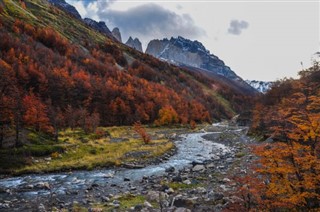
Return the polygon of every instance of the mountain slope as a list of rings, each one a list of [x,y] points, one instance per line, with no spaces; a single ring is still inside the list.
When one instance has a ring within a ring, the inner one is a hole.
[[[233,81],[237,85],[240,90],[245,90],[252,93],[256,92],[233,71],[220,59],[216,56],[210,53],[200,42],[196,41],[191,41],[180,36],[177,38],[166,39],[160,40],[154,40],[150,41],[146,50],[146,53],[154,56],[160,59],[180,66],[189,67],[193,70],[197,70],[203,72],[208,72],[208,76],[223,79],[218,76],[224,76],[222,77]]]
[[[28,0],[23,2],[12,0],[0,0],[0,20],[1,24],[0,35],[1,58],[0,63],[2,72],[1,85],[4,91],[1,97],[3,107],[8,108],[3,117],[13,120],[16,113],[20,114],[15,125],[22,122],[24,126],[32,127],[38,130],[52,132],[58,128],[79,126],[90,129],[95,125],[128,125],[138,121],[145,123],[151,123],[162,120],[161,124],[199,122],[229,118],[239,111],[245,108],[250,98],[229,87],[202,74],[169,65],[117,42],[111,38],[89,27],[82,21],[63,11],[44,0]],[[42,105],[38,111],[31,109],[37,105]],[[28,117],[43,117],[40,119],[28,119]],[[6,81],[12,82],[8,88]],[[164,116],[160,114],[169,114],[169,118]]]

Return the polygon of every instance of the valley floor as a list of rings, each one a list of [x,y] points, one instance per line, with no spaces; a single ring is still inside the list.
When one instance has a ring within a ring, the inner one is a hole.
[[[0,180],[0,195],[1,199],[0,208],[5,211],[30,211],[34,210],[45,211],[71,210],[76,211],[109,211],[113,210],[120,211],[217,211],[227,208],[239,199],[234,195],[237,185],[234,178],[247,173],[249,164],[255,157],[249,153],[248,145],[253,141],[245,135],[247,129],[220,124],[205,127],[201,131],[181,135],[176,138],[174,156],[167,155],[142,168],[137,164],[131,167],[140,169],[117,168],[88,171],[63,172],[58,174],[32,175],[4,179]]]

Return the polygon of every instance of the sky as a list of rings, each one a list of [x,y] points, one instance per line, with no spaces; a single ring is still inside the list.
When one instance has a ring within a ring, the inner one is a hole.
[[[316,52],[320,52],[320,5],[319,0],[290,1],[286,0],[207,0],[152,0],[68,0],[66,1],[77,8],[82,18],[88,17],[98,21],[105,21],[110,30],[117,26],[120,30],[123,42],[126,42],[129,36],[136,37],[141,41],[145,50],[150,40],[181,36],[185,38],[201,41],[209,51],[224,61],[234,71],[244,79],[270,81],[291,77],[296,78],[298,72],[304,68],[308,68],[312,64],[311,59]]]

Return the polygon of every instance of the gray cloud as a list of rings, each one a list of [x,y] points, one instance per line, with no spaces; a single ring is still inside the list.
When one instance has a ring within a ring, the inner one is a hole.
[[[232,20],[230,23],[228,30],[228,33],[231,34],[236,35],[240,35],[242,32],[242,30],[247,29],[249,27],[249,23],[245,21],[241,20],[243,21],[236,20]]]
[[[191,39],[200,37],[205,35],[205,31],[199,27],[195,25],[193,19],[187,14],[179,15],[156,4],[149,3],[143,5],[132,8],[126,11],[116,11],[110,9],[106,10],[106,5],[103,5],[103,7],[99,7],[98,13],[97,13],[100,19],[106,21],[106,23],[120,28],[121,32],[125,37],[132,36],[139,37],[139,39],[147,41],[147,39],[160,38],[175,36],[184,36]]]

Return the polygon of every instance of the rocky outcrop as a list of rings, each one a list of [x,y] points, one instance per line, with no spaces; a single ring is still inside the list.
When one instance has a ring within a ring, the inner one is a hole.
[[[113,37],[117,38],[115,39],[122,43],[121,33],[120,32],[119,27],[118,29],[117,27],[113,29],[112,32]]]
[[[74,6],[71,5],[66,2],[64,1],[66,0],[48,0],[51,4],[55,6],[60,8],[73,16],[79,19],[81,19],[81,17],[79,13]]]
[[[248,84],[259,92],[262,93],[266,93],[269,89],[270,91],[271,85],[272,87],[273,82],[260,81],[254,80],[246,80],[246,81]]]
[[[102,21],[98,22],[89,18],[85,18],[84,21],[87,25],[96,30],[110,37],[114,37],[113,36],[111,32],[107,26],[106,26],[105,22]]]
[[[146,50],[146,53],[158,58],[169,62],[178,65],[184,65],[209,71],[226,77],[230,79],[241,79],[229,67],[225,65],[223,61],[216,56],[212,54],[198,41],[192,41],[179,36],[178,38],[165,39],[161,40],[154,40],[150,41]]]
[[[130,47],[135,49],[141,52],[143,52],[142,47],[142,45],[138,38],[133,39],[131,36],[130,36],[128,40],[125,44]]]

